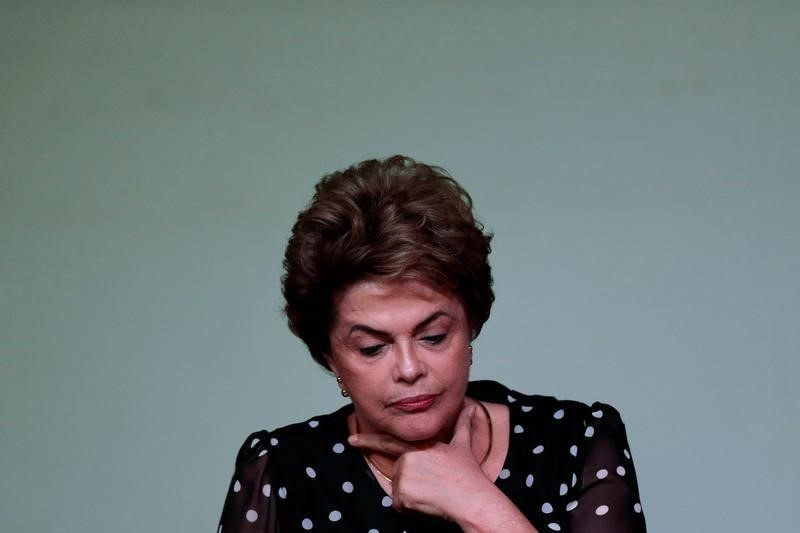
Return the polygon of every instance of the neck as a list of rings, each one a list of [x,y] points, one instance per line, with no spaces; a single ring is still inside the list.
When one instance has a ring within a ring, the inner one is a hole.
[[[491,416],[482,402],[476,400],[477,410],[472,422],[471,435],[471,446],[473,454],[483,467],[491,453],[493,440],[493,426]],[[398,456],[377,452],[369,452],[363,451],[364,457],[374,473],[389,482],[392,482],[392,473]],[[438,442],[449,442],[452,437],[454,424],[444,434],[445,438],[433,438],[422,441],[410,442],[404,441],[417,449],[422,450],[432,446]],[[351,433],[359,433],[357,417],[354,412],[352,419]]]

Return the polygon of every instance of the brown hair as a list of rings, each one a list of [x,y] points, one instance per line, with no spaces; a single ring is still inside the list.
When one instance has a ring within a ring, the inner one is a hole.
[[[332,323],[335,295],[355,282],[368,278],[421,280],[439,290],[450,292],[460,297],[467,315],[473,338],[477,337],[490,312],[494,297],[488,256],[492,237],[474,217],[470,195],[444,170],[398,154],[383,160],[367,160],[323,177],[317,185],[311,203],[299,214],[288,243],[283,264],[282,288],[289,327],[307,346],[313,358],[324,367],[329,369],[326,358],[329,348],[329,329]]]

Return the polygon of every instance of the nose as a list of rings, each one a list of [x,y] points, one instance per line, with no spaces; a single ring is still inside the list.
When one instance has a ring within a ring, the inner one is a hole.
[[[396,381],[414,382],[420,377],[425,375],[427,370],[424,362],[419,356],[413,343],[397,343],[396,348],[395,359],[394,376]]]

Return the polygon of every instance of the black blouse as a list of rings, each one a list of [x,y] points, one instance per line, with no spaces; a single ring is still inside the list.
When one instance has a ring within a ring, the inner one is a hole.
[[[598,402],[590,406],[574,401],[560,401],[550,397],[521,394],[493,381],[470,382],[467,394],[471,398],[508,405],[510,415],[510,429],[508,453],[496,484],[526,516],[539,532],[610,533],[642,533],[646,531],[634,468],[621,417],[613,407]],[[381,488],[359,451],[349,446],[346,419],[353,406],[348,405],[332,413],[274,430],[252,433],[241,447],[223,510],[218,533],[251,532],[280,533],[311,531],[340,531],[370,533],[460,532],[458,525],[436,518],[397,512],[391,506],[393,501]]]

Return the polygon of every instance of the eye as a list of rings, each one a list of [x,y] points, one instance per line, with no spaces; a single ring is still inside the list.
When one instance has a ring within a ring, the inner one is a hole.
[[[423,337],[422,340],[427,343],[431,345],[436,345],[440,343],[446,339],[446,334],[439,334],[435,335],[431,335]]]
[[[378,354],[381,350],[385,344],[378,344],[359,348],[360,354],[367,356],[374,356]]]

